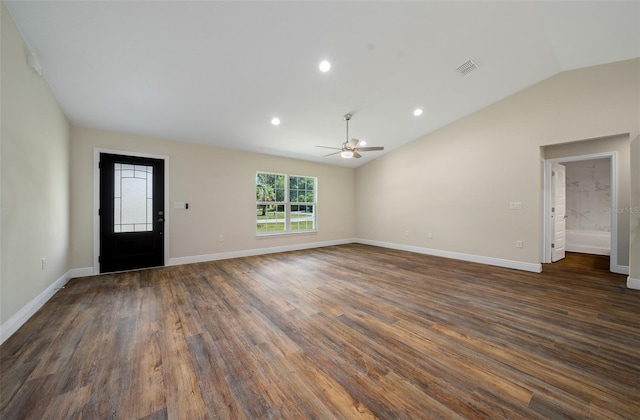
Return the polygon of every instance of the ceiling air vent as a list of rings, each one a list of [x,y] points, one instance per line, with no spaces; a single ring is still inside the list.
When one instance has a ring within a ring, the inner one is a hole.
[[[468,60],[468,61],[464,63],[457,68],[457,70],[461,75],[465,76],[473,71],[478,68],[477,64],[472,60]]]

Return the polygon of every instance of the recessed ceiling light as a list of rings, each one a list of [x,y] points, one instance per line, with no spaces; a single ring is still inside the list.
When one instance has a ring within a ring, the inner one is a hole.
[[[271,124],[275,126],[279,125],[280,123],[280,119],[276,117],[275,117],[271,120]]]
[[[413,113],[414,116],[419,116],[423,114],[423,110],[419,108],[418,108],[414,110]]]
[[[319,66],[320,71],[325,72],[329,71],[331,67],[331,63],[325,60],[320,63]]]

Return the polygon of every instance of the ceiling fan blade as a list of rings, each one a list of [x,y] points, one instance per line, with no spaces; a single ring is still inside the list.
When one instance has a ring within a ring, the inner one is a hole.
[[[326,157],[334,155],[341,153],[341,150],[337,151],[339,152],[335,152],[322,156],[325,157]]]
[[[317,145],[314,147],[324,148],[337,150],[341,150],[341,148],[332,147],[324,146]]]
[[[360,140],[353,138],[347,142],[347,147],[352,150],[357,147],[357,145],[360,141]]]
[[[358,147],[353,150],[355,151],[363,152],[366,151],[377,151],[384,150],[384,147]]]
[[[325,156],[331,156],[340,153],[343,158],[360,158],[363,156],[358,152],[373,151],[379,151],[384,150],[384,147],[357,147],[360,145],[365,146],[367,142],[354,138],[349,139],[349,121],[353,114],[345,114],[344,118],[346,122],[346,137],[347,141],[345,141],[340,149],[324,146],[316,146],[320,147],[339,150],[338,152],[332,153]]]

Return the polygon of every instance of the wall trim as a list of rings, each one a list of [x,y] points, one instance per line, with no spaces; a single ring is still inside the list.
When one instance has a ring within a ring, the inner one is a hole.
[[[628,266],[619,265],[615,265],[610,271],[617,274],[629,275],[630,273],[630,267]]]
[[[518,261],[462,253],[449,251],[419,247],[407,245],[362,239],[358,239],[357,243],[395,249],[423,254],[460,260],[479,263],[537,273],[542,273],[542,264],[538,263],[530,263]]]
[[[70,273],[70,279],[75,278],[91,276],[98,273],[95,272],[94,267],[85,267],[83,268],[79,268],[71,269],[69,273]]]
[[[636,279],[629,276],[627,279],[627,288],[638,290],[640,290],[640,279]]]
[[[168,264],[169,266],[219,260],[252,256],[261,255],[299,250],[324,247],[337,245],[341,245],[358,242],[353,238],[347,239],[330,241],[316,242],[300,244],[272,247],[234,251],[211,254],[193,256],[170,258]]]
[[[69,270],[54,282],[41,293],[29,302],[0,326],[0,344],[4,343],[12,335],[34,315],[52,296],[70,280],[72,271],[75,270]]]

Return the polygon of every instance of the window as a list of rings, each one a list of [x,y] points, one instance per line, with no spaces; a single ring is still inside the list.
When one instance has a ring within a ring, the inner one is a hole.
[[[269,234],[274,233],[316,231],[317,227],[316,214],[317,200],[317,179],[313,177],[257,172],[256,177],[256,211],[257,219],[256,230],[257,234]]]
[[[129,232],[153,231],[153,187],[153,166],[114,163],[114,233]]]

